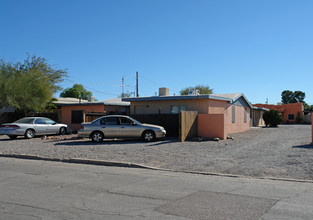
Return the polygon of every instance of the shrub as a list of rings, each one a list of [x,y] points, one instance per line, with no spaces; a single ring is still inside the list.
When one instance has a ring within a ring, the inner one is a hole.
[[[273,127],[277,127],[277,125],[281,124],[283,121],[282,117],[278,110],[271,109],[271,110],[264,112],[263,117],[263,119],[267,128],[267,126]]]

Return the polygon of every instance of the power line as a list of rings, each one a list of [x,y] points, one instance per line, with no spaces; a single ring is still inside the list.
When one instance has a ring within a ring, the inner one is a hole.
[[[141,78],[153,84],[160,86],[163,86],[159,83],[157,83],[146,78],[141,75],[140,74],[140,78]]]
[[[94,91],[95,92],[107,95],[111,95],[118,96],[118,94],[114,94],[104,91],[100,91],[88,86],[84,84],[79,83],[75,81],[67,79],[64,80],[71,82],[72,83],[77,83],[82,85],[90,90]]]

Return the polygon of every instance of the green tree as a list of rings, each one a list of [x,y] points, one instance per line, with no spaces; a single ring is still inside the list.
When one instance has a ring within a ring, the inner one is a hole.
[[[281,95],[281,100],[283,104],[286,104],[290,103],[291,100],[292,102],[293,98],[293,92],[289,90],[284,90]]]
[[[122,94],[119,96],[117,97],[122,98],[126,98],[131,97],[133,93],[128,91],[126,92],[120,93]]]
[[[267,128],[267,126],[273,127],[276,127],[283,122],[283,119],[281,115],[278,110],[270,109],[272,110],[266,111],[265,111],[263,115],[263,119]]]
[[[198,85],[194,86],[192,88],[192,86],[185,88],[180,91],[180,95],[188,95],[188,92],[192,90],[199,90],[199,93],[202,94],[212,94],[213,92],[213,88],[212,90],[209,86],[201,85]]]
[[[293,92],[289,90],[284,90],[281,95],[281,100],[283,104],[296,103],[305,103],[304,101],[305,97],[305,93],[301,91],[295,91]]]
[[[23,61],[25,62],[10,63],[0,60],[0,102],[2,106],[12,106],[18,111],[24,113],[25,115],[29,112],[37,112],[45,110],[46,106],[53,97],[54,93],[60,90],[60,86],[58,84],[63,81],[67,74],[66,70],[52,68],[52,66],[48,64],[45,58],[33,56],[29,56]]]
[[[313,105],[308,105],[307,103],[303,103],[304,109],[305,111],[309,111],[313,112]]]
[[[79,98],[87,100],[89,96],[92,96],[92,92],[85,89],[83,85],[79,84],[74,84],[73,87],[64,89],[62,93],[61,92],[60,97],[68,97]]]
[[[301,91],[295,91],[294,94],[294,101],[297,103],[304,103],[305,95],[305,93]]]

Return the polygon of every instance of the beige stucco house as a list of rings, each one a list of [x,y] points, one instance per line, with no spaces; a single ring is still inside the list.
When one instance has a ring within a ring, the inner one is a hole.
[[[218,137],[225,140],[229,134],[249,130],[251,117],[252,107],[251,105],[243,93],[220,94],[200,95],[169,96],[167,92],[160,96],[144,97],[124,98],[121,100],[130,102],[130,114],[136,115],[137,114],[177,114],[181,111],[198,111],[198,136],[209,137],[209,138]]]

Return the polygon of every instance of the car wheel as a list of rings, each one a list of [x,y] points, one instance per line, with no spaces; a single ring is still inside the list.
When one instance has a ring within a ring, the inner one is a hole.
[[[59,134],[62,135],[66,135],[67,131],[65,127],[61,127],[59,131]]]
[[[15,135],[9,135],[9,138],[12,139],[16,139],[18,137]]]
[[[35,131],[33,129],[29,129],[27,130],[26,130],[25,134],[25,138],[30,139],[34,137],[35,135]]]
[[[144,135],[142,136],[145,141],[149,142],[154,140],[155,139],[155,135],[153,131],[146,131],[142,134]]]
[[[92,132],[91,138],[93,142],[97,142],[97,143],[102,141],[103,139],[103,134],[101,132],[97,131],[93,133]]]

